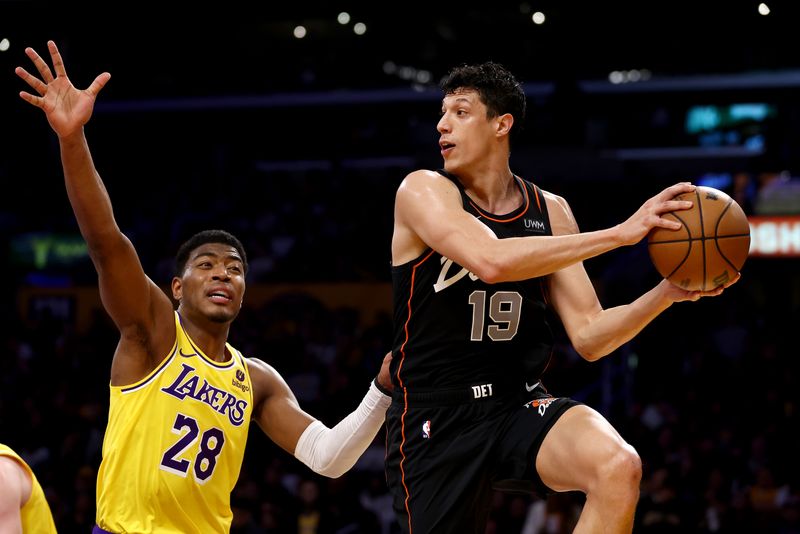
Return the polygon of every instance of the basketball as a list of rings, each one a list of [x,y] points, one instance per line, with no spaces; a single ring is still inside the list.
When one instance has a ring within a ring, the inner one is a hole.
[[[708,186],[697,186],[695,192],[679,194],[675,200],[689,200],[693,202],[692,208],[668,213],[662,216],[682,223],[681,229],[675,231],[662,228],[654,228],[648,236],[648,249],[651,260],[659,274],[684,290],[710,290],[726,283],[740,272],[748,256],[750,245],[750,227],[745,213],[736,201],[724,192]]]

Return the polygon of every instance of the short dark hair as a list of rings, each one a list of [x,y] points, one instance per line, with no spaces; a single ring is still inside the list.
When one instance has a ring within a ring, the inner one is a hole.
[[[506,113],[511,114],[515,120],[516,131],[521,130],[526,115],[526,96],[521,84],[510,71],[500,64],[490,61],[477,64],[463,64],[452,69],[441,82],[440,86],[446,96],[465,89],[475,90],[486,107],[488,117],[493,118]]]
[[[176,256],[175,265],[175,272],[176,276],[182,276],[191,253],[195,249],[200,246],[209,243],[216,243],[229,245],[236,249],[241,257],[245,273],[248,267],[247,256],[241,241],[237,237],[224,230],[212,229],[198,232],[185,241],[179,248]]]

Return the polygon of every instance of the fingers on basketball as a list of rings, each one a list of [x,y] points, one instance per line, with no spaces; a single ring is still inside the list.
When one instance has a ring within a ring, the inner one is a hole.
[[[737,277],[748,257],[750,245],[750,226],[744,211],[729,195],[717,189],[705,186],[697,186],[694,192],[678,194],[673,200],[690,200],[694,205],[689,209],[679,210],[663,214],[664,219],[678,221],[680,229],[655,228],[648,234],[648,248],[651,260],[659,274],[685,290],[692,291],[708,291],[726,284]]]

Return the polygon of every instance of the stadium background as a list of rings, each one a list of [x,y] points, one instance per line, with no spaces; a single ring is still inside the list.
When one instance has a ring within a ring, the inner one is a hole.
[[[29,65],[23,47],[44,51],[47,38],[59,43],[72,81],[83,88],[102,70],[113,73],[86,131],[121,227],[137,246],[146,270],[158,283],[169,284],[173,254],[180,241],[199,228],[223,227],[242,237],[251,260],[246,306],[232,330],[232,342],[246,354],[266,359],[284,374],[306,409],[331,424],[355,406],[391,341],[389,254],[394,189],[412,168],[439,166],[436,130],[440,97],[435,84],[453,64],[493,59],[516,71],[529,96],[528,120],[511,162],[515,172],[568,199],[583,231],[609,227],[630,215],[644,199],[679,179],[712,185],[733,194],[752,217],[779,217],[757,229],[754,252],[739,283],[720,298],[674,305],[635,339],[598,363],[585,363],[572,351],[554,319],[560,342],[544,381],[554,393],[578,397],[602,411],[643,456],[644,476],[635,532],[800,532],[800,494],[797,455],[797,331],[800,296],[798,159],[800,63],[793,36],[800,11],[791,1],[769,3],[770,14],[759,14],[759,2],[499,2],[489,6],[414,4],[390,6],[306,2],[277,6],[128,3],[99,5],[0,0],[0,39],[9,39],[0,56],[0,175],[5,193],[0,201],[0,243],[5,255],[1,268],[9,287],[1,309],[0,439],[25,455],[44,484],[61,532],[89,532],[94,516],[94,485],[106,415],[108,371],[117,336],[96,298],[96,280],[64,193],[56,140],[40,114],[15,96],[24,86],[12,68]],[[382,471],[382,434],[352,472],[337,480],[319,478],[254,430],[234,498],[236,532],[298,532],[298,518],[320,518],[308,532],[394,533]],[[490,532],[569,532],[581,497],[563,494],[545,502],[523,496],[496,494]],[[643,243],[585,262],[605,306],[628,302],[659,281]],[[531,20],[537,11],[546,15],[541,26]],[[301,40],[293,35],[300,24],[308,31]],[[342,25],[336,17],[345,10],[351,18]]]

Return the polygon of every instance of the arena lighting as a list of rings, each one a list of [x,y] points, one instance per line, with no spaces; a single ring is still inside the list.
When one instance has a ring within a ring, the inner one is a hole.
[[[392,75],[404,80],[411,81],[421,84],[429,84],[432,80],[432,74],[429,70],[419,69],[411,66],[399,65],[391,61],[385,61],[383,65],[383,72],[388,75]]]
[[[618,84],[645,81],[649,80],[651,77],[651,72],[647,69],[630,69],[632,70],[620,71],[612,71],[608,77],[608,81],[613,84]]]
[[[748,217],[750,225],[751,241],[749,255],[765,257],[800,257],[800,215],[792,216],[752,216]]]
[[[767,72],[752,72],[732,74],[721,74],[667,77],[651,77],[650,71],[642,69],[640,83],[627,83],[626,71],[615,71],[609,74],[608,78],[595,80],[581,80],[577,83],[582,92],[589,94],[620,93],[626,92],[635,93],[645,92],[704,91],[775,88],[800,87],[800,69],[786,70]]]

